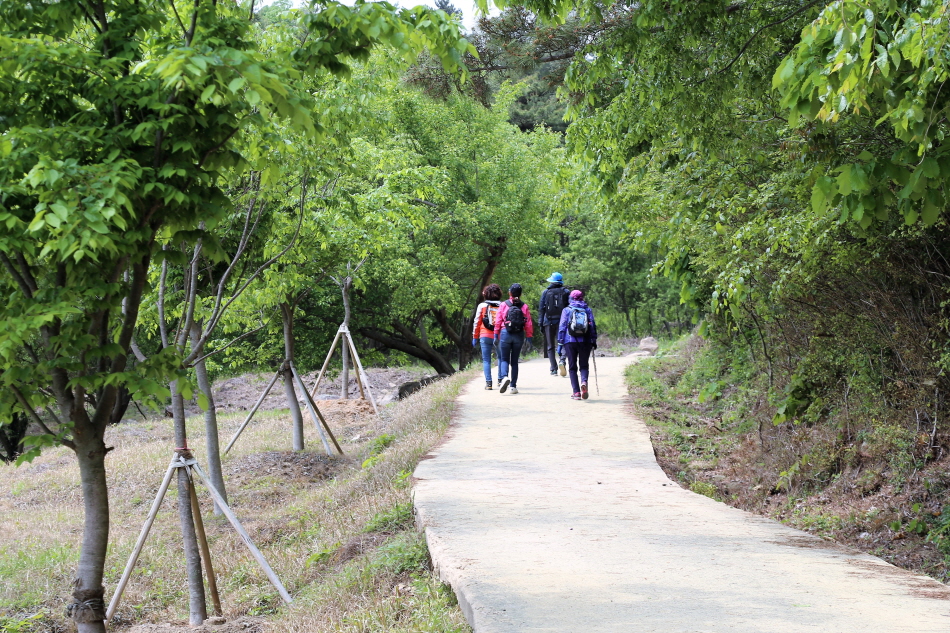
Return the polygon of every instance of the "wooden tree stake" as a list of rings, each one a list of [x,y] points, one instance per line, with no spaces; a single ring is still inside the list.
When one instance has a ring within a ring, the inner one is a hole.
[[[215,616],[222,616],[222,609],[216,579],[211,560],[210,548],[209,548],[193,479],[189,476],[189,485],[192,509],[200,550],[203,561]]]
[[[308,392],[293,364],[291,362],[290,367],[291,372],[297,383],[299,388],[303,393],[305,398],[305,402],[310,411],[310,414],[313,420],[319,436],[322,442],[328,456],[332,454],[324,432],[320,425],[323,416],[318,417],[316,408],[309,396]]]
[[[304,393],[307,405],[314,419],[315,424],[317,424],[317,418],[322,424],[337,450],[342,456],[344,453],[328,424],[322,414],[302,380],[300,375],[295,366],[291,363],[291,368],[298,382],[300,388]],[[318,431],[321,429],[318,424]],[[326,451],[329,453],[329,449]],[[326,445],[325,439],[324,444]]]

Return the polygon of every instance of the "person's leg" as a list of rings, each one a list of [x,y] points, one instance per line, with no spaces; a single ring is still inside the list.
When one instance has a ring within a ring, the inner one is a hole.
[[[557,338],[558,324],[544,325],[545,340],[546,344],[546,350],[550,365],[550,370],[552,373],[557,371],[557,356],[556,352],[557,344]]]
[[[522,348],[525,341],[525,337],[522,333],[521,335],[512,336],[512,348],[510,354],[510,361],[511,383],[511,387],[517,387],[518,373],[519,368],[518,364]]]
[[[580,381],[585,383],[588,382],[589,376],[589,362],[592,351],[592,346],[589,344],[583,344],[579,346],[578,355],[578,360],[580,375]]]
[[[492,349],[494,341],[492,338],[484,337],[480,337],[480,343],[484,375],[487,383],[492,383],[491,366]]]
[[[498,377],[499,381],[508,375],[509,369],[509,360],[512,347],[509,336],[506,332],[502,331],[498,349],[499,367]]]
[[[492,350],[491,350],[494,355],[495,360],[498,366],[497,378],[500,383],[501,376],[500,369],[501,371],[500,362],[500,337],[493,340]]]
[[[586,400],[589,396],[588,382],[589,374],[589,360],[592,349],[591,345],[584,343],[579,346],[578,353],[579,358],[578,361],[580,371],[580,375],[582,399]]]
[[[572,393],[576,394],[580,392],[580,388],[577,374],[578,364],[578,349],[579,345],[576,343],[565,343],[564,350],[568,359],[568,373],[570,378],[572,389]]]

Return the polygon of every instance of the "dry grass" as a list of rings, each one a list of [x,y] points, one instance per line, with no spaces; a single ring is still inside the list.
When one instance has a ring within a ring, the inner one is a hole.
[[[347,456],[326,458],[312,426],[307,429],[308,452],[289,453],[290,431],[286,411],[260,413],[223,463],[232,507],[296,601],[285,607],[232,529],[222,517],[212,517],[210,500],[199,490],[226,618],[263,617],[262,631],[468,631],[451,592],[430,575],[424,541],[411,526],[409,475],[420,459],[441,437],[449,421],[456,396],[467,374],[440,382],[384,410],[382,418],[353,416],[349,411],[326,414]],[[0,466],[0,632],[28,614],[45,613],[36,630],[64,630],[63,610],[75,567],[82,520],[77,466],[68,449],[56,448],[23,467]],[[108,459],[112,527],[106,571],[107,597],[113,591],[171,457],[172,438],[170,420],[118,425],[108,431],[107,444],[116,447]],[[187,622],[187,597],[174,488],[166,498],[118,613],[120,623]],[[189,420],[189,435],[197,455],[204,454],[203,421],[197,416]],[[231,413],[220,419],[222,441],[230,438],[243,416]]]

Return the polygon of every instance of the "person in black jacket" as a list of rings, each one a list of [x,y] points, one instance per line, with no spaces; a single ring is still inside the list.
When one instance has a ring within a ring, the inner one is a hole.
[[[569,302],[569,289],[564,287],[562,273],[554,272],[547,280],[550,285],[542,293],[538,313],[539,324],[543,332],[545,348],[545,356],[550,360],[550,375],[557,375],[558,370],[556,350],[557,346],[558,328],[562,312]]]

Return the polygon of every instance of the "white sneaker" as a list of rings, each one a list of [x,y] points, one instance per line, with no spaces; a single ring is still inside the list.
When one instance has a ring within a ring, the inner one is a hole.
[[[508,388],[510,381],[508,377],[503,377],[500,383],[499,392],[501,393],[505,393]]]
[[[518,393],[518,389],[515,387],[511,387],[510,389],[510,393],[512,394],[516,394]]]

